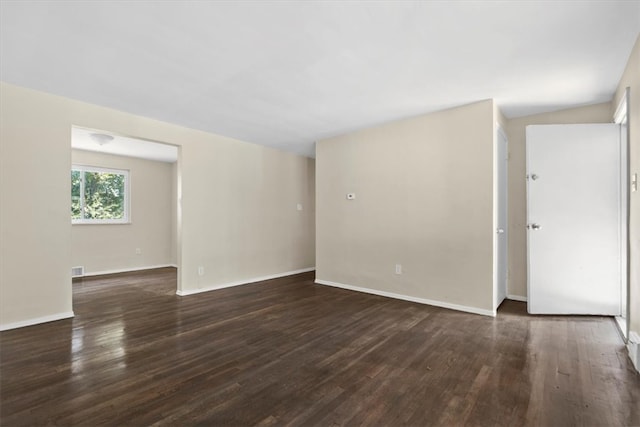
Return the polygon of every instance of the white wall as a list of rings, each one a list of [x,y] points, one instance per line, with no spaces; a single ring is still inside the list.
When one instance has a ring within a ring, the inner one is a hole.
[[[316,149],[317,173],[317,231],[316,250],[317,280],[321,283],[330,283],[365,288],[371,292],[388,293],[485,314],[493,313],[493,167],[494,115],[493,102],[490,100],[343,135],[318,142]],[[395,275],[395,263],[403,266],[403,275]],[[356,194],[356,200],[347,201],[345,195],[351,192]]]
[[[1,82],[0,113],[0,230],[1,234],[0,309],[0,328],[7,328],[45,319],[69,316],[72,310],[71,274],[72,258],[71,226],[69,212],[71,154],[70,143],[72,125],[108,131],[180,146],[182,191],[181,210],[182,228],[175,233],[182,246],[177,256],[181,264],[179,286],[186,293],[224,284],[314,267],[314,223],[313,200],[314,160],[264,147],[7,84]],[[205,274],[198,277],[197,266],[204,266]],[[304,211],[296,211],[296,203],[303,204]]]
[[[175,218],[172,193],[175,189],[172,180],[175,167],[170,163],[72,149],[72,163],[78,165],[93,166],[128,170],[130,187],[130,224],[72,224],[72,266],[85,266],[86,274],[176,264],[175,254],[176,250],[172,246],[172,230],[176,228],[172,222]],[[142,253],[135,254],[138,247]]]

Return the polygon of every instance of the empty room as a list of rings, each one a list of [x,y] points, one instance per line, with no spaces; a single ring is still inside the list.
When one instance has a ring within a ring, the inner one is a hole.
[[[59,1],[0,0],[0,426],[80,425],[381,426],[640,426],[640,0],[578,1]]]

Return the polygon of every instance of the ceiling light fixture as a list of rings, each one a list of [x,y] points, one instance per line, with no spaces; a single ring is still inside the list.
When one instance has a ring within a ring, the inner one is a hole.
[[[114,136],[106,134],[96,133],[92,133],[91,132],[90,137],[100,145],[104,145],[114,140]]]

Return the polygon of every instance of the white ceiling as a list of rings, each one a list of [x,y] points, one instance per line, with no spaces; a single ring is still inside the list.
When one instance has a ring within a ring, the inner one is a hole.
[[[115,1],[57,2],[1,1],[0,6],[0,78],[7,82],[190,127],[312,156],[316,140],[356,129],[493,97],[508,118],[610,100],[640,29],[640,1],[405,1],[298,2],[278,1],[157,1],[131,2]]]
[[[106,131],[89,129],[74,126],[72,129],[72,137],[71,146],[76,149],[98,152],[109,154],[124,156],[141,158],[151,160],[171,163],[177,161],[178,154],[178,150],[176,146],[150,141],[118,135]],[[91,136],[93,134],[104,134],[112,136],[113,140],[102,145],[100,144]]]

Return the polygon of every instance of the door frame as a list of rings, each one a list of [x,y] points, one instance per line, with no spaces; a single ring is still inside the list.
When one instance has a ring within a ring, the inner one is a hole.
[[[172,172],[171,201],[172,217],[171,234],[175,225],[175,241],[171,243],[176,252],[175,264],[167,264],[166,267],[176,267],[177,278],[176,293],[180,292],[182,280],[181,276],[182,268],[182,167],[182,145],[177,144],[144,137],[138,135],[103,129],[99,129],[79,124],[73,123],[70,128],[76,128],[103,133],[115,136],[135,139],[161,145],[177,147],[177,159],[175,163],[176,171],[175,176]],[[71,160],[71,148],[68,155]],[[72,306],[73,304],[73,291],[72,293]],[[70,149],[72,143],[70,139]],[[129,220],[132,220],[130,215]],[[117,273],[118,271],[112,271]]]
[[[493,242],[493,276],[494,314],[500,305],[507,297],[509,284],[508,239],[509,234],[508,229],[508,188],[509,184],[508,173],[509,149],[509,141],[506,133],[500,124],[501,123],[495,122],[494,143],[493,193],[494,195],[493,218],[493,225],[492,232],[494,237]],[[507,246],[506,254],[503,267],[499,265],[499,235],[497,231],[499,226],[500,197],[504,197],[504,202],[506,206],[505,216],[504,239]],[[503,160],[499,158],[499,138],[501,135],[504,139],[506,144],[506,156]],[[499,171],[501,167],[504,168],[504,178],[506,184],[504,194],[500,194],[499,178],[500,176]],[[504,296],[500,292],[500,275],[499,273],[501,268],[505,268]]]
[[[629,113],[630,91],[630,87],[626,87],[624,94],[617,107],[613,117],[613,122],[620,125],[626,121],[625,141],[623,142],[622,128],[621,126],[620,169],[620,182],[621,228],[620,232],[621,250],[620,256],[621,262],[621,286],[622,294],[626,296],[626,301],[621,301],[621,307],[625,308],[626,317],[620,316],[615,317],[619,329],[622,335],[624,342],[627,344],[630,332],[628,318],[630,310],[630,294],[631,272],[630,259],[629,259],[631,243],[628,231],[630,228],[630,201],[631,193],[630,182],[631,178],[630,157],[630,117]]]

